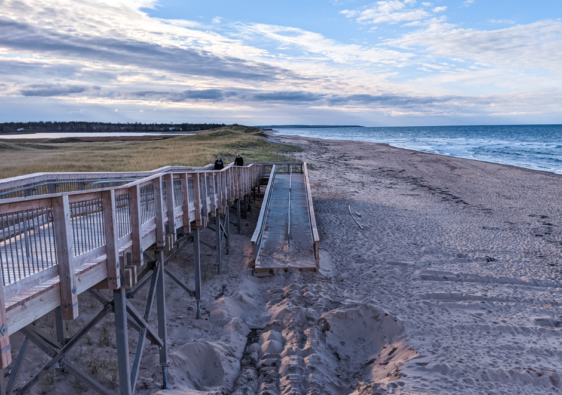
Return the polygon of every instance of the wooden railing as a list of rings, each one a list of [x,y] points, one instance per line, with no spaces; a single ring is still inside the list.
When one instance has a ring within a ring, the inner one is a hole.
[[[310,183],[306,161],[303,164],[303,170],[305,179],[307,199],[308,203],[308,209],[311,227],[311,230],[313,242],[313,247],[315,258],[316,266],[319,267],[319,242],[320,240],[318,232],[314,210],[313,205],[311,189]]]
[[[254,266],[258,264],[259,254],[262,245],[263,235],[265,229],[267,214],[272,196],[276,173],[276,165],[272,165],[271,170],[269,174],[269,179],[262,204],[256,228],[251,240],[252,241],[254,260]]]
[[[163,173],[199,170],[212,170],[213,165],[209,165],[200,168],[177,166],[167,166],[152,171],[130,172],[94,172],[74,173],[70,172],[66,173],[37,173],[9,178],[0,180],[0,199],[17,198],[21,197],[34,196],[84,190],[93,189],[99,186],[105,187],[114,186],[108,184],[121,184],[132,181],[130,179],[141,179],[156,174]]]
[[[186,234],[191,232],[191,227],[205,227],[209,218],[224,214],[232,203],[250,193],[253,186],[257,186],[267,165],[255,163],[244,167],[229,165],[221,171],[212,171],[212,165],[201,168],[166,167],[153,172],[108,174],[108,178],[143,177],[120,186],[0,200],[0,262],[2,278],[0,282],[0,330],[1,368],[6,367],[11,362],[9,336],[49,312],[60,306],[64,319],[74,319],[79,315],[78,295],[99,284],[108,289],[127,289],[134,285],[139,267],[143,265],[143,251],[153,245],[160,247],[170,246],[175,240],[177,229],[184,228]],[[89,179],[82,173],[65,173],[20,177],[0,182],[0,187],[14,188],[70,177],[77,179]],[[98,180],[101,173],[89,173]]]

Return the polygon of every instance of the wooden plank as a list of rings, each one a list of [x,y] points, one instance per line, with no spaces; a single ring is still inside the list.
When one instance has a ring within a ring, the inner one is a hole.
[[[7,367],[12,361],[11,355],[10,334],[10,327],[9,329],[6,313],[5,299],[3,283],[2,271],[0,269],[0,368],[3,369]]]
[[[155,177],[152,181],[154,188],[155,215],[156,223],[156,242],[158,247],[165,247],[165,238],[166,234],[165,229],[165,218],[164,211],[163,196],[162,177]]]
[[[140,193],[140,185],[136,185],[128,188],[130,211],[131,230],[132,252],[132,264],[138,266],[142,265],[143,261],[143,255],[141,245],[141,208],[140,204],[141,200]]]
[[[58,276],[58,267],[55,265],[48,268],[18,281],[10,284],[4,287],[4,296],[5,300],[9,299],[41,283],[54,278]]]
[[[40,198],[42,199],[30,200],[22,200],[15,202],[8,203],[3,200],[0,200],[0,214],[8,214],[13,212],[33,209],[48,208],[52,207],[52,198]]]
[[[69,195],[69,202],[72,203],[82,201],[92,200],[101,198],[102,192],[95,191],[97,192],[90,192],[78,194]]]
[[[104,226],[106,244],[106,252],[107,274],[110,289],[120,289],[121,286],[120,281],[119,258],[118,243],[116,219],[116,213],[115,190],[105,191],[101,194],[103,210]]]
[[[191,227],[189,213],[189,203],[190,205],[189,196],[189,192],[188,187],[189,189],[188,177],[187,173],[181,173],[180,177],[182,196],[182,203],[183,219],[184,233],[191,233]]]
[[[77,290],[75,284],[75,275],[73,266],[74,250],[72,228],[68,196],[60,196],[52,199],[55,237],[57,248],[57,261],[59,270],[60,286],[60,295],[63,319],[70,320],[77,318],[79,313],[78,306]]]

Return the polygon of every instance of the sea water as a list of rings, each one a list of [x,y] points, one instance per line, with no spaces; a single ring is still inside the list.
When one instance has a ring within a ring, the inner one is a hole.
[[[510,165],[562,174],[562,125],[521,125],[517,126],[453,126],[431,127],[345,127],[315,128],[279,128],[275,130],[280,134],[301,136],[324,139],[360,141],[376,143],[385,143],[395,147],[490,162]]]

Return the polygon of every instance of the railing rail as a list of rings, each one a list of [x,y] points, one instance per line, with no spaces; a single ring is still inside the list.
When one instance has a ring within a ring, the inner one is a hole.
[[[265,229],[267,213],[269,209],[271,198],[273,194],[273,189],[275,180],[276,172],[276,165],[272,165],[271,172],[270,172],[268,184],[265,192],[263,201],[255,231],[251,239],[253,247],[254,261],[254,266],[257,264],[262,243],[263,235]]]
[[[307,163],[304,161],[302,166],[305,180],[306,190],[308,205],[307,205],[309,216],[311,228],[311,232],[313,241],[313,247],[315,258],[316,266],[319,267],[319,261],[320,257],[319,250],[319,243],[320,239],[319,237],[313,204],[311,188],[310,183],[307,166]]]

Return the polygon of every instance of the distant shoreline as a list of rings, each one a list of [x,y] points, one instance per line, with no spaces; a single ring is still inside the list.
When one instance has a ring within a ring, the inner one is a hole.
[[[528,171],[550,176],[562,177],[562,174],[556,173],[552,171],[535,169],[510,164],[494,162],[476,159],[459,157],[455,156],[429,152],[407,148],[397,147],[387,143],[379,143],[362,141],[331,139],[324,139],[311,137],[291,135],[283,135],[280,131],[270,130],[268,135],[279,140],[277,142],[284,144],[299,145],[297,144],[292,144],[291,140],[301,140],[321,142],[327,143],[327,146],[331,146],[331,144],[345,145],[351,147],[364,145],[376,147],[387,147],[391,149],[420,154],[458,160],[463,161],[469,161],[486,164],[499,166],[503,166],[522,171]]]

